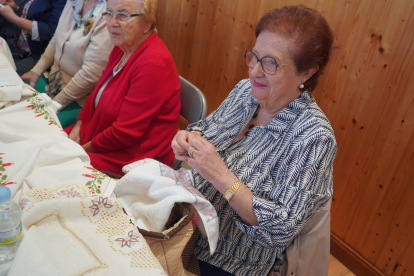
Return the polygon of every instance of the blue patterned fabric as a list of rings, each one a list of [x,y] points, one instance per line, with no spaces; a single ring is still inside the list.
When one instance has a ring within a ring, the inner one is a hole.
[[[204,236],[198,235],[196,250],[197,258],[214,265],[236,275],[266,275],[272,268],[277,272],[282,263],[284,252],[310,219],[329,199],[333,193],[333,163],[337,150],[337,146],[333,130],[327,118],[318,106],[310,93],[304,92],[286,107],[267,125],[254,127],[245,138],[233,143],[233,141],[245,127],[255,112],[258,102],[251,96],[251,86],[248,78],[238,83],[220,107],[205,119],[191,125],[186,130],[200,130],[206,139],[214,145],[227,166],[253,193],[253,208],[260,226],[247,226],[218,191],[195,170],[194,175],[196,186],[216,208],[220,222],[220,232],[218,245],[215,253],[210,256],[208,242]]]

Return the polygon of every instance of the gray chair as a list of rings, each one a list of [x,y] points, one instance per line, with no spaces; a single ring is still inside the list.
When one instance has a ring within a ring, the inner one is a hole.
[[[181,93],[181,108],[180,115],[184,117],[189,123],[193,123],[198,121],[206,116],[207,109],[207,105],[205,97],[201,90],[199,89],[187,80],[180,75]]]
[[[199,89],[187,80],[180,75],[181,93],[181,108],[180,115],[184,117],[190,124],[198,121],[206,117],[207,107],[207,103],[204,95],[200,89]],[[179,169],[181,165],[181,161],[174,159],[174,168],[175,170]]]

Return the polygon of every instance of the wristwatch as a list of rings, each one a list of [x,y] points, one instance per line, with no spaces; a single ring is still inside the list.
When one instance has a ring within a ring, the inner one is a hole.
[[[232,200],[231,199],[234,195],[238,189],[243,183],[239,180],[233,185],[233,186],[224,193],[223,197],[228,201]]]

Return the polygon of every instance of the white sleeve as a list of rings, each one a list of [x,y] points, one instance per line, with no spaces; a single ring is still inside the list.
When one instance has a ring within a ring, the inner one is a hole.
[[[38,30],[38,26],[37,21],[33,21],[32,28],[32,41],[40,41],[40,38]]]

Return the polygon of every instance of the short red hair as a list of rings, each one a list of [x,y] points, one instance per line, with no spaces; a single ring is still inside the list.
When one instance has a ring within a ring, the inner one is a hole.
[[[318,11],[314,10],[303,5],[296,6],[286,6],[282,8],[273,10],[265,14],[259,21],[255,30],[256,39],[262,31],[269,31],[282,36],[292,41],[293,48],[290,49],[292,59],[299,74],[311,68],[318,67],[319,69],[315,74],[304,83],[304,87],[301,91],[309,90],[313,91],[317,85],[319,76],[322,72],[329,60],[331,48],[334,40],[333,34],[327,22]]]

